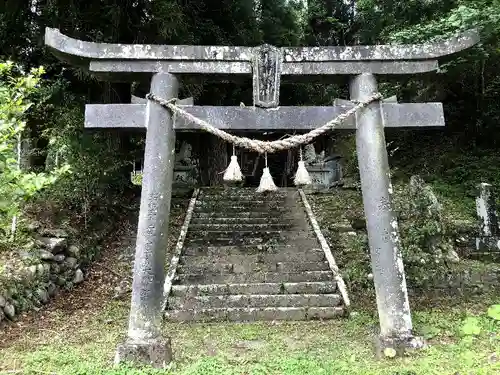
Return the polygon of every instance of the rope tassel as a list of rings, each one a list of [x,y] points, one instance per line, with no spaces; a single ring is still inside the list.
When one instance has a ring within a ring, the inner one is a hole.
[[[301,146],[299,154],[300,155],[300,159],[298,163],[298,168],[294,178],[294,184],[297,186],[305,185],[309,185],[311,184],[311,180],[308,172],[305,166],[305,162],[303,161],[302,148]]]
[[[236,154],[235,153],[235,147],[233,144],[233,155],[231,156],[231,160],[229,165],[224,174],[223,179],[224,181],[233,182],[237,182],[242,181],[243,177],[240,166],[239,166]]]
[[[257,192],[260,193],[270,191],[275,191],[278,189],[277,188],[270,173],[270,171],[267,164],[267,153],[265,153],[265,168],[263,169],[263,173],[261,178],[259,187],[257,188]]]

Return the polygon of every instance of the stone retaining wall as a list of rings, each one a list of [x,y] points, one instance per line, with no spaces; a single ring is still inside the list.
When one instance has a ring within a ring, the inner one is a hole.
[[[424,290],[428,291],[433,290],[437,292],[445,292],[443,291],[457,292],[461,291],[466,292],[482,292],[500,288],[500,264],[496,267],[492,267],[488,269],[478,270],[464,270],[460,272],[450,273],[446,274],[439,278],[431,281],[424,287],[412,287],[411,279],[409,281],[409,287],[415,291]]]
[[[80,268],[82,255],[79,247],[71,243],[67,232],[63,230],[40,230],[34,227],[35,239],[30,245],[29,249],[13,252],[11,257],[0,267],[0,321],[15,320],[18,315],[25,311],[38,308],[47,303],[61,288],[70,289],[73,285],[81,283],[84,279],[84,274]]]
[[[491,289],[500,287],[500,264],[497,269],[483,270],[467,270],[457,273],[445,275],[442,279],[435,281],[435,288],[467,289]]]

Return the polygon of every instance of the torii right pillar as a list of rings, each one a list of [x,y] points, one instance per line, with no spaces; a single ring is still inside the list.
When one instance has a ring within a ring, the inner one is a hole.
[[[400,355],[408,348],[417,348],[421,346],[421,340],[416,339],[412,334],[412,323],[403,263],[401,252],[397,219],[394,214],[391,201],[392,189],[380,102],[375,101],[356,114],[356,143],[365,214],[370,248],[372,269],[380,324],[380,333],[376,346],[378,354],[395,352]],[[365,100],[374,94],[378,92],[376,77],[370,73],[365,73],[352,78],[350,85],[351,100]]]
[[[372,269],[380,327],[376,348],[379,356],[389,356],[402,355],[407,349],[418,349],[424,345],[423,340],[413,335],[412,322],[399,235],[398,223],[392,207],[392,186],[384,130],[385,118],[382,101],[374,101],[356,114],[356,143],[365,215],[366,219]],[[365,100],[379,91],[375,74],[389,74],[401,69],[414,74],[437,70],[437,58],[463,50],[477,43],[478,35],[472,31],[468,37],[459,37],[453,42],[430,45],[419,49],[400,46],[391,46],[371,54],[371,58],[379,60],[377,68],[358,73],[350,80],[350,95],[352,101]],[[359,49],[360,54],[369,52]],[[408,116],[417,116],[417,112]]]

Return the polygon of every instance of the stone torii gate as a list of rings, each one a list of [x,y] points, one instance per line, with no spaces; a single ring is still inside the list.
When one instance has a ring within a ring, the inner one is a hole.
[[[305,131],[317,128],[354,106],[354,102],[338,99],[332,106],[314,107],[279,107],[280,80],[292,82],[301,77],[326,80],[333,75],[350,75],[350,94],[352,101],[364,101],[378,91],[375,75],[403,75],[430,72],[438,69],[438,59],[473,46],[478,40],[477,34],[471,31],[441,43],[420,45],[382,45],[374,46],[277,48],[267,45],[256,47],[100,44],[71,39],[54,29],[46,29],[45,42],[60,59],[85,68],[101,79],[119,81],[136,81],[151,80],[150,93],[167,100],[178,97],[179,80],[207,75],[225,80],[253,76],[253,107],[224,107],[178,104],[181,109],[219,128],[233,131],[256,130],[286,130]],[[175,150],[175,132],[200,129],[198,125],[172,113],[154,101],[139,103],[133,104],[86,105],[85,128],[128,128],[147,129],[142,193],[137,237],[128,338],[117,350],[116,361],[130,360],[139,361],[161,367],[171,360],[170,340],[161,336],[162,295]],[[373,102],[336,129],[356,129],[357,150],[380,325],[379,349],[390,348],[398,350],[415,345],[396,219],[391,207],[391,187],[384,131],[384,127],[417,127],[444,126],[442,103],[422,103],[400,104],[393,99]]]

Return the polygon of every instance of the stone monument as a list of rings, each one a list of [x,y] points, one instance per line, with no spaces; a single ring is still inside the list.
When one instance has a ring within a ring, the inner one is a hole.
[[[325,192],[340,182],[343,176],[342,172],[342,168],[339,155],[330,155],[325,158],[325,151],[321,151],[321,153],[317,154],[313,144],[309,144],[304,147],[304,159],[307,170],[311,178],[311,185],[303,188],[305,190],[319,192]]]
[[[195,186],[198,182],[198,166],[193,156],[192,151],[192,146],[188,143],[184,141],[181,145],[179,152],[176,154],[174,170],[174,184],[178,187],[190,187]]]
[[[272,46],[244,47],[233,46],[135,45],[93,43],[72,39],[53,29],[46,29],[45,42],[60,59],[87,69],[98,78],[121,81],[150,81],[150,93],[167,101],[178,97],[179,81],[186,77],[209,76],[226,80],[243,76],[253,76],[253,107],[202,106],[178,103],[187,113],[220,129],[236,131],[286,131],[305,132],[322,126],[354,106],[356,101],[365,101],[378,92],[377,75],[413,75],[437,70],[439,58],[464,50],[478,42],[478,33],[470,32],[440,43],[420,45],[399,45],[276,48]],[[172,359],[169,339],[164,337],[161,330],[165,254],[167,246],[169,214],[175,159],[175,132],[199,130],[201,126],[174,114],[153,100],[145,104],[86,105],[85,128],[131,128],[147,130],[141,203],[137,236],[128,337],[117,349],[116,362],[131,360],[162,367]],[[405,348],[418,346],[419,341],[414,337],[400,244],[398,226],[391,204],[392,191],[384,131],[385,127],[416,127],[445,126],[442,103],[398,103],[376,100],[339,125],[336,129],[356,129],[357,150],[380,327],[377,349],[403,353]],[[279,106],[280,80],[292,82],[305,78],[326,83],[332,75],[350,75],[350,101],[341,101],[330,106],[312,107]]]
[[[495,196],[492,190],[492,185],[487,183],[481,183],[478,187],[479,195],[476,199],[477,214],[480,220],[480,226],[479,235],[476,239],[476,251],[483,253],[496,253],[500,255],[500,229]]]

